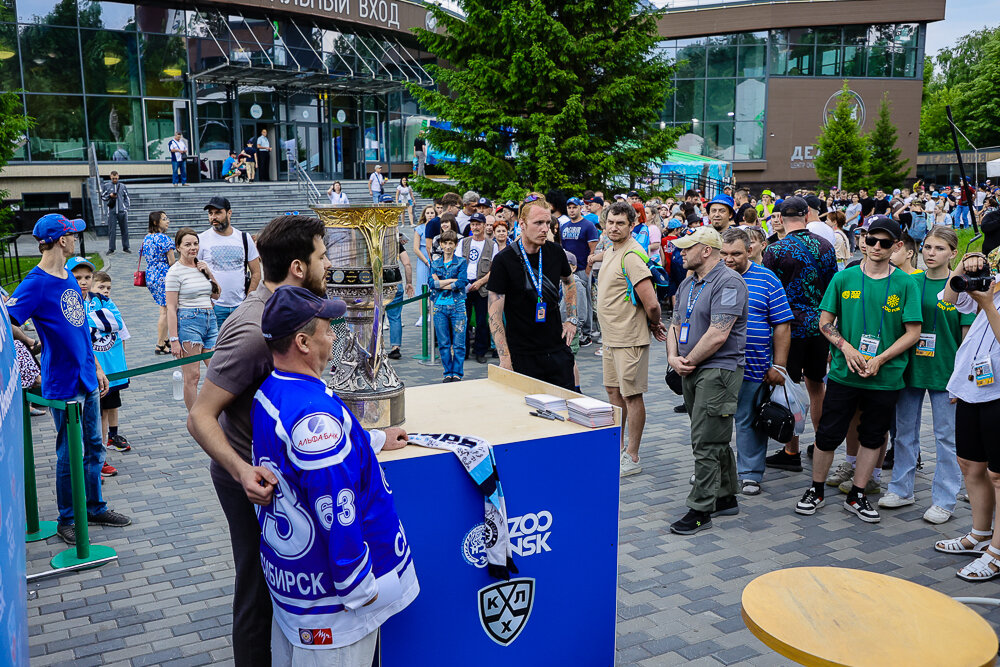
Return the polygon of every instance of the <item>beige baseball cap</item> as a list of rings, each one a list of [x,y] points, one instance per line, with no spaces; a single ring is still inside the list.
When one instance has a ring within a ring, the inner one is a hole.
[[[722,238],[718,231],[710,226],[704,226],[693,229],[695,230],[689,234],[683,235],[678,238],[671,241],[674,246],[680,248],[688,248],[699,243],[721,250],[722,246]]]

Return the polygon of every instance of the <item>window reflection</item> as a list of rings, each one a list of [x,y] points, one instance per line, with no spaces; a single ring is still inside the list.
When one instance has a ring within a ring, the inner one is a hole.
[[[80,27],[95,28],[103,28],[111,30],[124,30],[135,31],[134,5],[124,3],[110,2],[99,0],[80,0],[79,23]]]
[[[17,4],[17,18],[19,23],[28,23],[73,26],[77,26],[77,5],[76,0],[20,0]]]
[[[142,34],[140,41],[143,81],[146,95],[175,97],[183,95],[184,85],[182,76],[187,70],[187,63],[184,39],[178,36],[158,35],[148,35]]]
[[[47,25],[19,26],[25,89],[33,92],[52,93],[82,93],[80,71],[80,50],[74,46],[77,42],[77,29],[52,27]]]
[[[18,54],[16,26],[9,24],[0,24],[0,90],[16,90],[22,88]]]
[[[30,132],[30,153],[33,161],[79,161],[85,159],[85,128],[82,96],[60,95],[26,95],[27,114],[37,120]]]
[[[137,98],[117,98],[88,96],[87,101],[87,113],[90,141],[94,144],[99,161],[124,161],[144,159],[142,143],[143,139],[142,123],[141,100]]]
[[[83,57],[85,85],[87,94],[141,95],[140,84],[138,50],[136,36],[130,33],[105,31],[81,30],[81,42]]]

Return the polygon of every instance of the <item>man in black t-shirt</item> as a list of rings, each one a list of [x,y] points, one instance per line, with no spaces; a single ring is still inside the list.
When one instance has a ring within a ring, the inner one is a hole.
[[[859,202],[862,208],[861,213],[861,218],[859,224],[872,214],[876,202],[868,195],[868,191],[862,187],[859,191]]]
[[[517,243],[510,244],[493,259],[488,283],[490,328],[500,359],[500,366],[568,389],[574,389],[574,357],[568,345],[576,333],[578,322],[576,315],[576,285],[565,251],[557,244],[546,240],[551,218],[544,199],[530,201],[521,207],[519,219],[521,235]],[[561,320],[559,286],[561,281],[565,298],[567,322]]]
[[[876,197],[874,201],[873,212],[876,215],[886,215],[891,208],[891,204],[883,190],[879,189],[876,193]]]
[[[426,156],[424,134],[422,131],[414,140],[414,150],[416,162],[416,176],[425,176],[425,162]]]

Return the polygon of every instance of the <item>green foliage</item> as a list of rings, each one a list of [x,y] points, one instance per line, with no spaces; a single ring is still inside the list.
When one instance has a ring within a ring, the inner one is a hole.
[[[453,131],[429,127],[426,138],[438,149],[462,161],[444,164],[445,173],[460,184],[456,188],[416,178],[413,185],[425,195],[438,195],[449,189],[471,189],[498,199],[510,197],[524,185],[543,192],[552,187],[572,190],[601,189],[614,180],[629,181],[646,172],[649,162],[665,157],[681,130],[659,129],[658,120],[668,94],[672,67],[654,51],[659,38],[656,23],[659,14],[642,9],[636,0],[579,0],[510,0],[500,3],[483,0],[462,0],[463,21],[428,3],[443,31],[416,30],[421,46],[448,64],[428,67],[439,88],[433,91],[408,84],[411,94],[442,121],[450,121]]]
[[[897,145],[897,132],[890,116],[890,102],[887,93],[884,93],[880,105],[876,124],[866,138],[869,152],[869,182],[874,187],[890,190],[901,186],[909,171],[908,160],[901,157],[903,151]]]
[[[850,102],[851,96],[846,79],[836,106],[825,127],[816,141],[819,153],[814,162],[815,169],[822,188],[828,188],[837,184],[839,167],[843,167],[842,187],[850,192],[866,186],[866,178],[868,167],[868,149],[852,110]]]
[[[0,172],[13,156],[16,149],[23,141],[26,133],[34,124],[34,120],[24,115],[20,96],[14,92],[1,92],[0,97]],[[0,237],[12,231],[11,221],[13,217],[10,210],[1,203],[9,197],[9,191],[0,188]]]

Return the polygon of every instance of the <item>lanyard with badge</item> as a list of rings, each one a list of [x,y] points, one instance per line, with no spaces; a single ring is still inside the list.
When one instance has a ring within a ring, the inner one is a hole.
[[[690,286],[687,299],[685,322],[681,326],[678,341],[679,344],[687,344],[688,342],[690,327],[690,319],[698,299],[707,283],[704,280],[699,287],[698,292],[694,295],[694,282]]]
[[[932,327],[930,332],[921,332],[916,348],[915,355],[919,357],[934,357],[936,346],[936,323],[940,304],[940,300],[936,300],[934,308],[934,316],[932,322]],[[921,290],[921,303],[923,303],[923,299],[928,279],[925,272],[923,284]]]
[[[972,368],[972,372],[968,377],[969,382],[975,380],[976,387],[985,387],[993,384],[995,380],[992,366],[991,357],[992,349],[997,340],[988,324],[973,357]],[[982,345],[987,335],[993,338],[988,352],[981,357],[979,353]]]
[[[876,336],[870,336],[867,332],[866,312],[864,303],[865,287],[865,274],[862,269],[862,289],[860,294],[863,323],[863,331],[858,351],[868,360],[874,357],[878,354],[881,333],[884,322],[885,307],[888,302],[889,293],[891,286],[891,280],[892,270],[887,277],[887,282],[886,293],[883,301],[883,305],[880,309],[881,313],[879,327]]]
[[[542,293],[543,278],[542,269],[542,248],[539,246],[538,259],[538,275],[536,277],[527,259],[527,254],[522,243],[521,239],[518,239],[518,245],[521,252],[521,256],[531,281],[537,292],[537,301],[535,315],[535,323],[545,322],[546,316],[546,304],[543,300]]]

